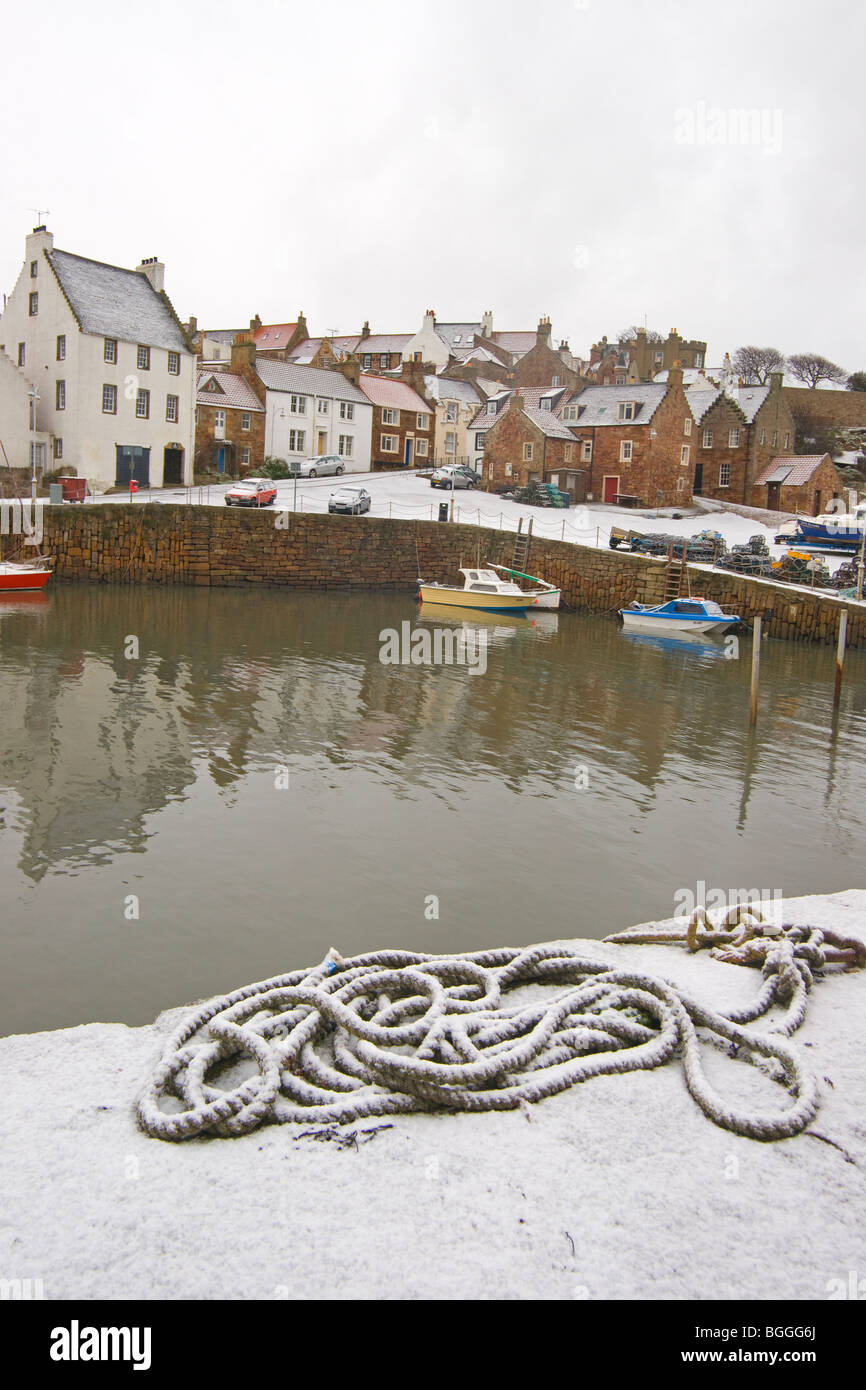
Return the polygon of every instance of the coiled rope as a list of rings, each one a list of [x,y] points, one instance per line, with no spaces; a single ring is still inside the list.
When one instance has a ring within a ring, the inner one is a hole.
[[[726,1129],[764,1141],[793,1136],[810,1122],[819,1107],[818,1083],[786,1040],[805,1018],[807,997],[816,973],[833,964],[843,967],[866,965],[864,943],[811,927],[772,925],[757,912],[741,910],[716,929],[700,909],[681,932],[611,937],[613,942],[677,942],[696,950],[707,945],[724,960],[761,968],[762,985],[751,1005],[725,1014],[706,1007],[661,977],[630,969],[613,969],[558,942],[441,957],[390,949],[344,959],[333,949],[320,965],[243,987],[197,1007],[174,1032],[138,1104],[140,1123],[151,1136],[177,1141],[204,1134],[239,1136],[264,1123],[332,1123],[420,1110],[481,1111],[511,1108],[556,1094],[591,1077],[658,1067],[679,1052],[689,1093],[707,1117]],[[701,1066],[699,1026],[733,1054],[768,1065],[793,1098],[786,1108],[760,1112],[728,1104],[709,1084]],[[782,1010],[761,1034],[744,1028],[774,1008]],[[511,991],[532,985],[529,997],[508,1001]],[[253,1074],[226,1077],[239,1064]]]

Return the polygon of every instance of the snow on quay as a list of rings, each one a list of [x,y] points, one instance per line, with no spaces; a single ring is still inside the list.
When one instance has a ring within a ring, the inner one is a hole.
[[[0,1127],[4,1196],[0,1235],[0,1280],[38,1280],[46,1298],[301,1298],[824,1299],[866,1273],[865,975],[851,970],[817,979],[793,1047],[819,1079],[822,1100],[816,1118],[796,1137],[763,1144],[712,1124],[691,1100],[677,1059],[656,1068],[595,1078],[530,1106],[481,1114],[397,1114],[340,1127],[267,1125],[234,1139],[194,1138],[178,1144],[149,1138],[136,1121],[136,1100],[185,1010],[173,1009],[144,1029],[104,1023],[0,1039],[5,1094]],[[755,998],[760,973],[671,945],[576,941],[579,954],[622,969],[659,975],[715,1010],[735,1010]],[[828,929],[866,941],[866,890],[786,900],[781,920]],[[702,1061],[713,1087],[740,1106],[779,1104],[779,1090],[762,1072],[702,1046]]]

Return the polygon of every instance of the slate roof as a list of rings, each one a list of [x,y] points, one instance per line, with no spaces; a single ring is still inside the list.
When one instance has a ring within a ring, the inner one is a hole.
[[[56,249],[45,253],[83,332],[183,353],[189,352],[185,337],[166,296],[155,291],[143,273],[88,259]]]
[[[234,408],[252,412],[263,412],[264,408],[244,378],[230,373],[204,370],[198,373],[196,403],[221,408]],[[207,383],[215,380],[218,390],[206,390]]]
[[[225,343],[231,345],[238,334],[246,330],[236,329],[230,330],[199,330],[203,339],[205,338],[213,341]]]
[[[478,406],[480,399],[479,394],[471,382],[432,375],[425,375],[425,383],[428,393],[439,401],[458,401],[466,404]]]
[[[807,456],[778,456],[770,460],[755,479],[755,485],[764,485],[771,482],[780,482],[790,486],[796,486],[808,483],[819,466],[827,458],[827,454]]]
[[[522,356],[536,345],[537,335],[536,331],[517,332],[493,332],[492,338],[499,346],[516,356]]]
[[[550,411],[528,407],[524,407],[526,416],[535,423],[547,437],[574,440],[576,436],[574,430]],[[577,427],[577,422],[572,422],[573,427]]]
[[[393,378],[361,374],[360,379],[360,386],[363,393],[373,405],[393,408],[432,415],[431,408],[407,382]]]
[[[397,334],[393,335],[372,335],[360,340],[356,350],[358,354],[393,353],[403,353],[407,345],[415,335],[409,334]]]
[[[615,386],[592,386],[585,389],[577,399],[579,417],[575,424],[577,428],[607,426],[641,425],[649,423],[665,396],[668,388],[664,385],[642,384]],[[635,402],[635,418],[631,421],[618,420],[618,404],[627,401]]]
[[[747,424],[753,423],[756,413],[769,394],[769,386],[752,385],[733,389],[728,397],[741,411]],[[717,402],[724,394],[720,388],[705,389],[701,387],[691,387],[686,392],[686,398],[691,412],[697,423],[701,421],[711,406]]]
[[[481,335],[481,323],[444,323],[435,321],[435,332],[450,350],[455,347],[473,347],[475,334]]]
[[[297,345],[290,353],[289,360],[301,364],[310,362],[326,339],[320,338],[308,338]],[[357,334],[347,336],[337,336],[328,339],[336,355],[342,353],[346,354],[355,352],[360,339]]]
[[[368,397],[338,371],[307,367],[289,361],[279,360],[257,359],[256,370],[260,379],[268,390],[296,393],[357,402],[366,405],[370,404]]]

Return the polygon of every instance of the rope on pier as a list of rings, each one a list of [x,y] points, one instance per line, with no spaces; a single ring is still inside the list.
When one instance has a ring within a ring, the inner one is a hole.
[[[419,1110],[476,1111],[507,1109],[546,1098],[594,1076],[655,1068],[679,1054],[689,1094],[708,1117],[723,1128],[764,1141],[793,1136],[810,1122],[819,1107],[818,1085],[787,1040],[805,1018],[807,993],[826,964],[866,965],[864,943],[811,927],[773,926],[752,910],[715,930],[700,910],[683,931],[607,938],[618,942],[679,942],[761,970],[763,982],[750,1006],[724,1014],[706,1007],[661,977],[632,969],[614,969],[559,942],[441,957],[389,949],[344,959],[333,949],[320,965],[247,986],[195,1008],[171,1037],[138,1105],[140,1123],[151,1136],[176,1141],[207,1133],[225,1136],[245,1134],[263,1123],[331,1123]],[[785,1109],[737,1109],[714,1090],[702,1070],[698,1026],[734,1055],[769,1062],[771,1074],[794,1097]],[[745,1027],[779,1008],[762,1034]],[[517,1000],[512,990],[532,986]]]

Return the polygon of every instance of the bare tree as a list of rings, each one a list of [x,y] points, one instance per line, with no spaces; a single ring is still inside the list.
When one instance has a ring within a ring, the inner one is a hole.
[[[733,370],[748,384],[766,384],[771,373],[785,370],[785,357],[778,349],[771,347],[760,348],[751,344],[737,349],[732,360]]]
[[[617,336],[617,341],[620,343],[631,341],[636,339],[638,335],[638,325],[632,325],[621,330]],[[662,343],[665,341],[662,335],[655,330],[646,330],[646,339],[650,344]]]
[[[846,371],[822,355],[811,353],[803,353],[790,356],[787,361],[787,368],[791,375],[811,389],[816,389],[823,380],[845,386],[847,379]]]

